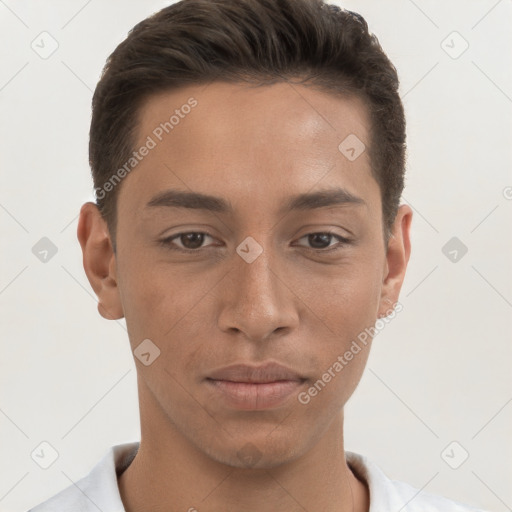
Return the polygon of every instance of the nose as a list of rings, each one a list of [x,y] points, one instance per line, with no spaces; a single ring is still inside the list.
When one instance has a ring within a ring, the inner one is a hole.
[[[273,336],[290,332],[298,325],[298,313],[296,305],[297,299],[293,293],[281,265],[277,265],[269,256],[269,252],[265,249],[253,262],[248,263],[235,253],[232,270],[227,277],[228,281],[222,286],[222,307],[218,321],[219,327],[223,332],[242,333],[248,339],[255,341],[264,341]]]

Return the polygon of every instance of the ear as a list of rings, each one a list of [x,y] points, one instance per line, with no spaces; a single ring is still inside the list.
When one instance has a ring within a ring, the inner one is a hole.
[[[95,293],[98,297],[98,310],[101,316],[107,319],[119,319],[124,317],[123,309],[117,284],[116,267],[116,259],[107,225],[96,205],[90,201],[81,207],[77,232],[77,236],[81,246],[83,255],[83,266],[89,281]]]
[[[386,253],[384,278],[383,280],[379,305],[378,317],[381,318],[390,314],[393,308],[393,305],[397,303],[405,275],[411,249],[410,240],[410,227],[413,213],[411,208],[407,205],[401,205],[398,210],[393,226]]]

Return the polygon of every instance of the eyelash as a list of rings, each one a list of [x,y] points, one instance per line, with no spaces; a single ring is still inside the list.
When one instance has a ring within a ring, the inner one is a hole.
[[[191,254],[197,254],[203,248],[201,247],[197,249],[188,249],[179,247],[173,244],[173,240],[178,239],[183,235],[192,234],[200,234],[215,238],[207,232],[182,232],[158,241],[164,247],[171,250]],[[321,232],[313,232],[302,236],[299,240],[300,240],[311,235],[329,235],[339,240],[338,244],[333,247],[324,249],[318,249],[301,246],[314,252],[319,253],[329,253],[341,250],[347,245],[353,242],[349,239],[333,233],[320,231]]]

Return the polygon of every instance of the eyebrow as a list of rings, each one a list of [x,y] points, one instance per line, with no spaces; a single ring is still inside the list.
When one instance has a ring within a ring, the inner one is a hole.
[[[145,209],[161,207],[174,208],[181,208],[203,210],[218,213],[233,213],[234,209],[231,203],[222,198],[195,192],[182,191],[176,190],[168,190],[154,196],[146,205]],[[366,202],[361,198],[342,188],[336,188],[310,193],[305,193],[290,197],[280,209],[279,212],[281,214],[293,211],[300,211],[335,206],[358,205],[366,205]]]

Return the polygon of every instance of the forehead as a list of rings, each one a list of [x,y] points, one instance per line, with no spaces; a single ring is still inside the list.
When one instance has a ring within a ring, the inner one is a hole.
[[[205,193],[228,198],[241,206],[256,202],[277,210],[281,198],[311,190],[343,186],[347,191],[359,196],[367,196],[370,202],[378,186],[371,175],[368,151],[369,139],[369,121],[366,106],[360,98],[338,96],[301,85],[282,83],[259,86],[215,82],[154,94],[140,108],[136,147],[153,146],[128,177],[120,195],[140,210],[156,194],[166,189],[177,189]],[[356,159],[346,157],[347,144],[362,152]]]

